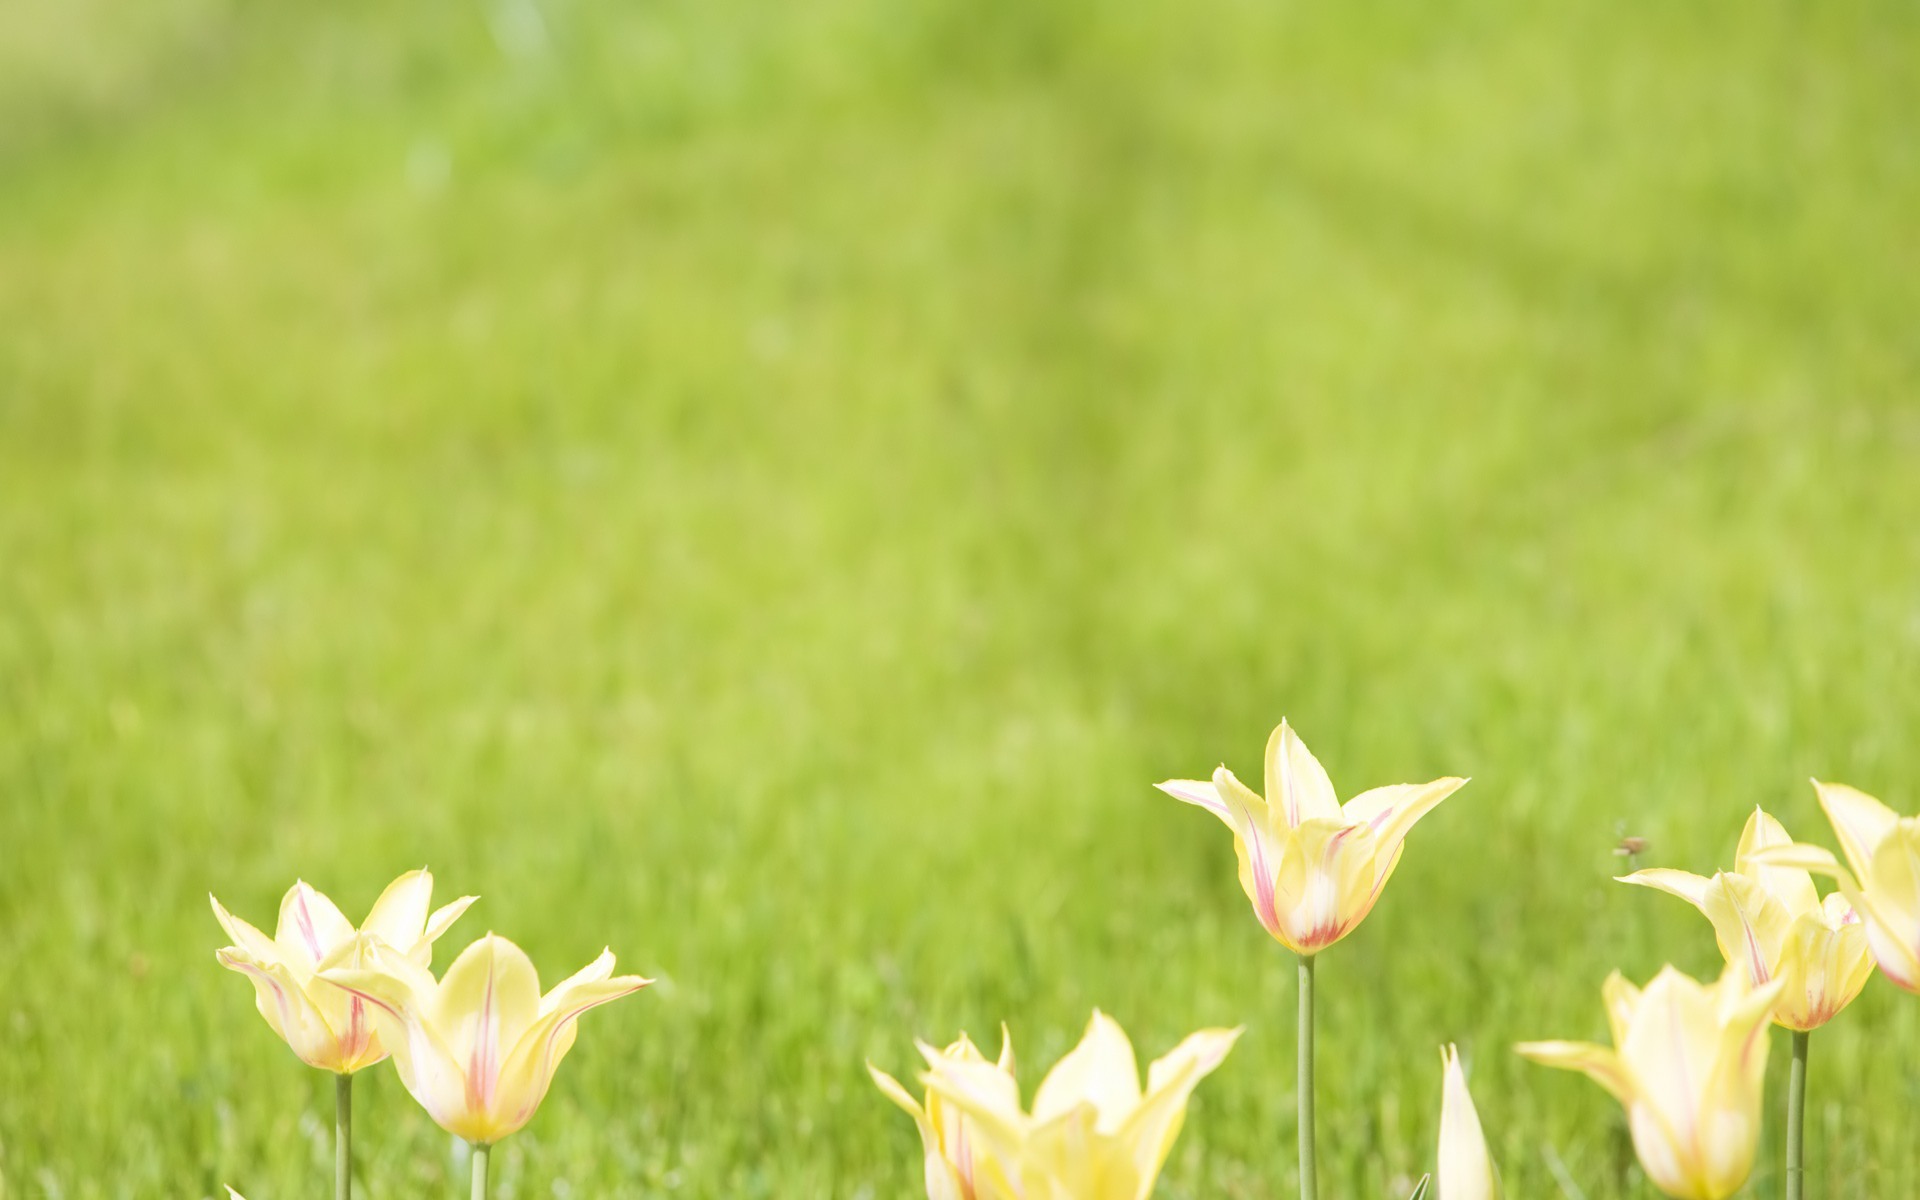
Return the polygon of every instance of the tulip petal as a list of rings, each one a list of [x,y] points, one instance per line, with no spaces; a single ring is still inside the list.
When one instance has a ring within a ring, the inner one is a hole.
[[[1785,987],[1773,1014],[1775,1022],[1793,1030],[1808,1031],[1827,1023],[1855,999],[1872,974],[1874,964],[1865,927],[1839,893],[1830,894],[1822,911],[1805,914],[1793,920],[1776,974]]]
[[[1662,868],[1650,868],[1637,871],[1625,876],[1615,877],[1617,882],[1652,888],[1679,897],[1704,912],[1706,893],[1712,882],[1708,878],[1684,871]]]
[[[384,944],[376,943],[372,951],[375,966],[363,969],[331,968],[319,978],[364,1001],[384,1046],[390,1053],[403,1086],[443,1129],[472,1141],[486,1141],[484,1124],[473,1119],[466,1102],[468,1089],[463,1056],[457,1056],[429,1019],[439,986],[428,971]]]
[[[1770,983],[1783,950],[1792,919],[1779,899],[1755,880],[1741,874],[1719,873],[1712,879],[1701,908],[1713,925],[1722,955],[1730,963],[1740,964],[1754,986]]]
[[[343,942],[350,940],[357,931],[330,899],[302,881],[298,881],[283,897],[274,939],[287,954],[302,956],[309,967],[318,963]]]
[[[1280,937],[1280,923],[1275,904],[1275,848],[1268,834],[1269,817],[1267,804],[1236,779],[1223,765],[1215,771],[1214,782],[1217,793],[1230,810],[1236,837],[1236,851],[1240,859],[1240,881],[1262,925],[1273,936]]]
[[[1131,1043],[1116,1021],[1096,1009],[1079,1044],[1058,1062],[1041,1083],[1033,1102],[1032,1115],[1036,1121],[1049,1121],[1082,1103],[1091,1104],[1098,1114],[1100,1131],[1111,1132],[1140,1104],[1141,1095],[1138,1069]]]
[[[1416,823],[1467,782],[1465,778],[1446,777],[1420,784],[1399,784],[1372,789],[1353,798],[1341,812],[1347,824],[1365,824],[1371,829],[1380,848],[1379,855],[1383,861],[1397,849]]]
[[[1120,1130],[1120,1141],[1133,1146],[1133,1161],[1139,1177],[1150,1190],[1183,1124],[1186,1105],[1196,1085],[1222,1063],[1242,1033],[1242,1028],[1201,1030],[1190,1035],[1167,1054],[1150,1064],[1146,1096]]]
[[[1877,799],[1847,785],[1824,783],[1816,779],[1813,783],[1821,806],[1827,814],[1844,853],[1855,875],[1864,879],[1869,873],[1874,851],[1898,819],[1897,814]]]
[[[280,961],[284,956],[278,944],[253,925],[232,915],[210,892],[209,899],[216,918],[236,947],[260,962]]]
[[[1592,1043],[1565,1041],[1542,1041],[1517,1044],[1514,1048],[1516,1053],[1538,1064],[1554,1068],[1579,1071],[1598,1083],[1624,1105],[1632,1100],[1632,1083],[1614,1049]]]
[[[1449,1045],[1442,1048],[1444,1072],[1443,1097],[1439,1137],[1436,1200],[1499,1200],[1501,1193],[1496,1170],[1488,1150],[1483,1130],[1460,1064],[1456,1046]]]
[[[1287,828],[1297,828],[1307,820],[1339,817],[1340,806],[1331,781],[1323,767],[1284,720],[1270,735],[1265,754],[1266,799],[1275,816],[1284,819]]]
[[[1366,918],[1378,896],[1388,874],[1379,870],[1375,836],[1367,826],[1343,824],[1339,819],[1313,819],[1295,830],[1284,846],[1276,882],[1276,906],[1282,921],[1281,940],[1301,954],[1313,954],[1340,940]]]
[[[578,1019],[592,1009],[636,992],[653,981],[637,976],[608,977],[603,971],[613,966],[613,955],[605,952],[598,961],[552,991],[541,1003],[539,1015],[510,1048],[500,1074],[499,1092],[496,1099],[497,1137],[503,1137],[518,1130],[530,1119],[546,1095],[557,1067],[576,1041]]]
[[[1864,891],[1869,940],[1876,958],[1890,979],[1909,991],[1920,990],[1920,819],[1899,820],[1873,853],[1870,876]]]
[[[1028,1119],[1021,1111],[1017,1084],[1011,1077],[989,1064],[946,1059],[930,1046],[921,1043],[920,1048],[930,1067],[920,1078],[933,1096],[950,1103],[973,1122],[1002,1156],[1016,1154],[1026,1137]]]
[[[361,927],[361,931],[376,936],[401,953],[409,952],[422,938],[429,909],[433,880],[430,872],[422,869],[405,872],[388,885],[377,899]]]
[[[1736,853],[1735,872],[1754,879],[1783,903],[1789,917],[1816,910],[1820,902],[1810,874],[1803,869],[1768,865],[1754,860],[1755,855],[1768,847],[1789,845],[1793,842],[1779,821],[1757,806],[1743,830]]]
[[[942,1148],[940,1133],[929,1119],[927,1111],[892,1077],[869,1062],[867,1067],[877,1087],[892,1101],[913,1117],[922,1141],[925,1185],[929,1200],[968,1200],[955,1166],[947,1160]]]
[[[216,951],[216,958],[223,966],[247,976],[255,986],[257,1010],[277,1035],[281,1037],[303,1062],[320,1069],[336,1071],[351,1069],[343,1062],[338,1041],[323,1012],[310,996],[305,983],[288,964],[277,959],[262,960],[236,947]]]
[[[1614,970],[1602,984],[1603,1005],[1607,1011],[1612,1041],[1616,1048],[1624,1042],[1627,1030],[1641,997],[1641,990],[1627,979],[1620,971]]]
[[[459,1058],[467,1085],[466,1108],[473,1113],[494,1113],[505,1058],[539,1014],[541,994],[536,970],[523,951],[508,939],[490,933],[466,948],[449,967],[427,1006],[426,1019],[444,1038],[449,1049]]]
[[[1157,789],[1177,799],[1204,809],[1212,813],[1232,829],[1237,829],[1233,816],[1211,782],[1191,780],[1167,780],[1155,785]]]

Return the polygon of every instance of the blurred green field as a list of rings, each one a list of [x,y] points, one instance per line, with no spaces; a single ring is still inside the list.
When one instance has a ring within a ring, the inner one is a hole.
[[[1459,772],[1474,782],[1421,825],[1380,908],[1322,962],[1322,1194],[1397,1197],[1432,1158],[1442,1040],[1460,1041],[1511,1196],[1557,1198],[1547,1147],[1590,1198],[1643,1197],[1616,1106],[1595,1086],[1512,1057],[1516,1039],[1605,1034],[1597,987],[1608,970],[1718,969],[1708,926],[1678,903],[1611,884],[1623,832],[1650,839],[1647,863],[1712,870],[1758,801],[1804,838],[1833,844],[1805,779],[1819,772],[1920,810],[1920,224],[1920,9],[1892,1],[1619,3],[894,0],[251,4],[34,0],[0,14],[0,1172],[6,1198],[315,1196],[330,1168],[329,1083],[293,1060],[219,966],[207,891],[259,922],[300,874],[360,916],[386,879],[430,863],[444,895],[481,894],[437,959],[491,928],[517,939],[555,980],[607,944],[660,986],[590,1018],[540,1117],[494,1157],[500,1197],[894,1198],[918,1187],[917,1139],[861,1068],[912,1069],[911,1041],[1011,1024],[1031,1082],[1102,1005],[1153,1055],[1202,1024],[1248,1024],[1236,1054],[1199,1090],[1160,1197],[1278,1197],[1293,1187],[1292,963],[1252,919],[1219,825],[1150,789],[1223,760],[1254,779],[1267,729],[1289,715],[1343,790]],[[1901,1198],[1920,1193],[1920,1003],[1880,981],[1812,1046],[1813,1196]],[[359,1093],[365,1197],[452,1194],[450,1147],[382,1067]],[[1777,1126],[1750,1194],[1778,1195]]]

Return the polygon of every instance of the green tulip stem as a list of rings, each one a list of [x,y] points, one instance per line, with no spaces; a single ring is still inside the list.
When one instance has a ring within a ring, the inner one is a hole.
[[[1298,1069],[1297,1096],[1298,1118],[1298,1146],[1301,1192],[1301,1200],[1315,1200],[1317,1192],[1314,1135],[1314,997],[1315,957],[1303,954],[1299,959],[1298,1031],[1297,1046]]]
[[[488,1159],[491,1145],[475,1143],[472,1147],[471,1161],[472,1173],[471,1200],[486,1200],[488,1177]]]
[[[1804,1121],[1806,1078],[1810,1031],[1794,1031],[1792,1035],[1792,1052],[1787,1103],[1786,1165],[1785,1200],[1802,1200],[1804,1178]]]
[[[351,1141],[352,1075],[341,1073],[335,1077],[336,1104],[335,1187],[335,1200],[351,1200]]]

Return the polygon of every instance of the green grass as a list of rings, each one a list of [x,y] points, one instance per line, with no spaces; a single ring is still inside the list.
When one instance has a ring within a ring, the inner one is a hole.
[[[1592,1200],[1640,1195],[1616,1106],[1590,1083],[1519,1062],[1514,1040],[1603,1034],[1602,976],[1718,966],[1707,924],[1678,903],[1611,884],[1621,831],[1650,838],[1649,864],[1722,866],[1753,803],[1831,845],[1805,778],[1819,772],[1920,810],[1920,342],[1915,342],[1920,16],[1906,3],[1137,3],[911,0],[243,4],[222,0],[29,5],[0,24],[0,1163],[7,1197],[314,1196],[328,1174],[329,1085],[273,1040],[240,979],[218,968],[207,891],[262,922],[298,874],[360,914],[388,877],[427,862],[447,895],[482,894],[438,959],[491,927],[518,940],[555,980],[607,944],[660,986],[590,1018],[541,1115],[495,1156],[499,1196],[908,1197],[918,1185],[917,1140],[861,1068],[911,1069],[911,1040],[1012,1025],[1031,1082],[1100,1004],[1155,1055],[1192,1027],[1246,1023],[1240,1048],[1201,1089],[1158,1193],[1169,1198],[1283,1196],[1292,1186],[1292,965],[1247,910],[1221,828],[1149,787],[1225,761],[1252,777],[1268,727],[1290,715],[1344,791],[1459,772],[1474,782],[1421,825],[1380,908],[1321,963],[1322,1195],[1397,1196],[1432,1160],[1443,1040],[1459,1040],[1512,1196],[1557,1197],[1541,1148],[1552,1145]],[[1920,1191],[1920,1003],[1879,980],[1812,1048],[1813,1196],[1895,1198]],[[381,1067],[361,1090],[357,1127],[367,1197],[455,1194],[448,1144]],[[1777,1195],[1777,1122],[1751,1194]]]

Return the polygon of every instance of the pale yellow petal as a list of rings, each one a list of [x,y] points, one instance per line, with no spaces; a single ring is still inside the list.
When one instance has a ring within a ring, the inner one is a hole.
[[[1298,827],[1307,820],[1334,818],[1340,816],[1340,806],[1332,784],[1325,770],[1284,719],[1270,736],[1265,755],[1266,777],[1266,796],[1276,826],[1282,822],[1289,828]]]
[[[1792,840],[1780,823],[1757,805],[1743,831],[1736,853],[1735,872],[1754,879],[1782,903],[1790,918],[1819,908],[1819,898],[1809,873],[1801,868],[1775,866],[1758,862],[1754,856],[1769,847],[1792,845]]]
[[[289,957],[299,957],[311,968],[341,944],[354,938],[356,930],[329,898],[300,880],[284,896],[274,939]]]
[[[1166,780],[1155,785],[1157,789],[1181,801],[1204,809],[1213,814],[1231,829],[1237,830],[1236,822],[1226,803],[1220,796],[1213,783],[1209,781],[1181,780]]]
[[[1272,936],[1279,937],[1281,926],[1275,903],[1274,881],[1280,847],[1274,843],[1269,833],[1267,806],[1223,766],[1216,770],[1214,780],[1216,791],[1228,808],[1234,829],[1241,884],[1263,926]]]
[[[1313,954],[1343,939],[1370,913],[1384,883],[1378,867],[1375,835],[1367,826],[1345,824],[1337,819],[1314,819],[1293,830],[1283,850],[1274,892],[1284,942],[1301,954]]]
[[[376,900],[360,930],[377,937],[399,952],[408,953],[422,939],[429,909],[433,882],[430,872],[422,869],[406,872],[391,882]]]
[[[1616,1047],[1622,1044],[1642,994],[1640,989],[1617,970],[1610,973],[1602,986],[1603,1004],[1607,1012],[1612,1040]]]
[[[939,1132],[929,1119],[926,1110],[891,1076],[875,1067],[869,1062],[867,1067],[875,1083],[884,1094],[913,1118],[922,1141],[924,1182],[929,1200],[967,1200],[958,1173],[943,1149]]]
[[[354,1069],[343,1058],[337,1037],[308,991],[307,980],[298,978],[286,963],[277,959],[263,961],[236,946],[217,951],[216,958],[222,965],[248,977],[255,987],[257,1011],[303,1062],[320,1069],[339,1072]]]
[[[472,1141],[485,1140],[484,1114],[476,1114],[470,1105],[464,1057],[456,1055],[430,1017],[439,987],[430,973],[381,943],[372,952],[377,966],[369,969],[328,969],[320,979],[365,1001],[368,1013],[377,1026],[382,1044],[390,1051],[401,1083],[436,1123],[449,1132]]]
[[[1401,784],[1371,789],[1350,800],[1341,814],[1345,823],[1368,826],[1375,838],[1383,861],[1396,851],[1416,823],[1469,781],[1464,778],[1447,777],[1419,784]]]
[[[1141,1196],[1150,1191],[1183,1123],[1188,1100],[1196,1085],[1223,1062],[1243,1030],[1238,1028],[1202,1030],[1188,1036],[1179,1045],[1149,1066],[1146,1096],[1117,1136],[1130,1146],[1135,1172],[1144,1189]]]
[[[609,976],[600,968],[614,965],[610,953],[554,990],[541,1002],[540,1014],[507,1052],[491,1107],[494,1141],[517,1131],[529,1121],[547,1094],[556,1069],[575,1043],[579,1018],[590,1010],[632,994],[653,982],[638,976]]]
[[[1827,815],[1854,874],[1863,878],[1868,875],[1874,852],[1881,840],[1892,828],[1899,815],[1875,798],[1847,785],[1824,783],[1817,779],[1813,781],[1821,805]]]
[[[1762,985],[1770,981],[1784,948],[1792,918],[1775,895],[1747,876],[1722,872],[1714,877],[1703,899],[1702,910],[1714,926],[1721,953],[1728,962],[1741,965],[1752,985]]]
[[[1712,882],[1708,878],[1684,871],[1661,868],[1649,868],[1616,878],[1618,882],[1655,889],[1683,899],[1704,912],[1706,893]]]
[[[217,920],[236,947],[260,962],[281,961],[284,957],[284,953],[276,942],[251,924],[233,915],[210,892],[209,900]]]
[[[1042,1082],[1034,1098],[1032,1114],[1036,1121],[1049,1121],[1082,1103],[1091,1104],[1097,1113],[1099,1129],[1110,1133],[1139,1105],[1141,1094],[1137,1063],[1129,1039],[1115,1020],[1096,1009],[1079,1044],[1057,1063]]]
[[[1856,899],[1856,907],[1864,907],[1870,945],[1883,970],[1895,983],[1908,990],[1920,990],[1920,818],[1898,820],[1876,847],[1862,897]]]
[[[1783,986],[1773,1014],[1776,1023],[1793,1030],[1805,1031],[1819,1028],[1850,1004],[1864,987],[1874,967],[1864,924],[1850,919],[1852,910],[1838,893],[1829,896],[1823,912],[1803,914],[1792,925],[1775,974]]]
[[[1436,1176],[1436,1200],[1499,1200],[1501,1193],[1497,1173],[1488,1150],[1482,1127],[1454,1046],[1448,1045],[1442,1049],[1444,1077]]]
[[[1514,1048],[1516,1053],[1540,1065],[1581,1072],[1599,1084],[1623,1104],[1629,1103],[1633,1095],[1632,1082],[1614,1050],[1592,1043],[1564,1041],[1543,1041],[1517,1044]]]

